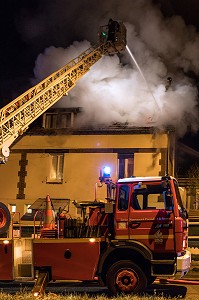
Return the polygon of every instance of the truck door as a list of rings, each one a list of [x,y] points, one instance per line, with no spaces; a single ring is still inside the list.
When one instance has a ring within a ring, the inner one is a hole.
[[[128,226],[129,214],[130,196],[131,186],[128,184],[118,184],[117,186],[116,195],[117,203],[116,201],[115,218],[115,227],[114,225],[115,231],[115,238],[118,239],[129,239],[129,230]]]
[[[129,212],[129,235],[130,239],[134,239],[140,241],[148,247],[155,252],[161,252],[161,249],[164,249],[164,252],[170,252],[174,251],[174,218],[172,197],[171,193],[170,195],[162,188],[161,182],[151,182],[149,183],[144,183],[132,184],[130,199]]]

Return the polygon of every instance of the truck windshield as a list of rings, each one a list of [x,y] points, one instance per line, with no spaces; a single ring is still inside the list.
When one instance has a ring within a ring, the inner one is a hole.
[[[164,188],[161,183],[157,183],[151,184],[146,183],[144,189],[143,187],[139,188],[138,186],[134,186],[134,191],[131,198],[131,204],[133,208],[133,209],[137,210],[164,209],[169,210],[173,210],[173,198],[170,192],[170,190]]]

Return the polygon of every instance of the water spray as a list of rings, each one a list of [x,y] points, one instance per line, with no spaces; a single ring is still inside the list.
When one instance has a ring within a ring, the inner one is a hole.
[[[160,112],[160,108],[153,94],[152,90],[151,90],[147,81],[144,75],[137,62],[134,56],[128,46],[127,44],[126,47],[126,48],[129,54],[137,68],[143,79],[149,92],[153,98],[153,99],[158,111]],[[153,117],[149,116],[148,119],[149,122],[152,122],[154,120]],[[157,119],[157,114],[156,116],[156,121]]]

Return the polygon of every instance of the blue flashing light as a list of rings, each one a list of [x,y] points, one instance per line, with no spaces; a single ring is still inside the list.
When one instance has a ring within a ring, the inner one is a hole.
[[[103,177],[106,178],[110,178],[110,172],[111,170],[109,166],[105,166],[103,169]]]

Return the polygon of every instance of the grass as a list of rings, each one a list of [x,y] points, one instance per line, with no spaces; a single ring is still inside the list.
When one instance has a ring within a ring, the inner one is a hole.
[[[126,295],[115,297],[108,297],[105,295],[94,296],[90,296],[86,294],[84,296],[81,294],[77,295],[73,294],[70,294],[65,296],[52,293],[49,293],[42,297],[39,297],[35,298],[29,291],[28,293],[24,292],[17,293],[13,295],[1,292],[0,293],[0,299],[3,300],[33,300],[37,299],[41,300],[141,300],[162,300],[169,299],[162,296],[156,296],[156,295],[145,297],[147,296],[136,296]],[[175,298],[168,298],[171,299],[177,299]]]

